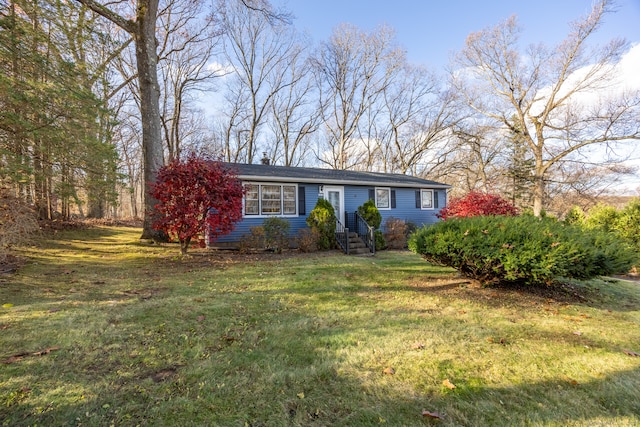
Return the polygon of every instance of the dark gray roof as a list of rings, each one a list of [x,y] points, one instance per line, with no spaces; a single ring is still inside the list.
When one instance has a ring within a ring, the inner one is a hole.
[[[237,171],[239,178],[244,180],[313,183],[329,185],[333,184],[346,185],[370,185],[396,187],[435,188],[450,188],[449,185],[408,175],[368,172],[314,168],[291,167],[257,164],[247,164],[233,163],[229,165]]]

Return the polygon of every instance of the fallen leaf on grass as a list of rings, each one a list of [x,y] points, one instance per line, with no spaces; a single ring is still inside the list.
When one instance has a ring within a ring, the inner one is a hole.
[[[40,356],[48,354],[52,352],[52,351],[56,351],[60,349],[60,347],[49,347],[44,350],[37,352],[32,353],[33,356]]]
[[[31,352],[26,352],[15,354],[3,360],[0,363],[5,364],[9,364],[17,362],[22,360],[23,358],[31,356],[40,356],[48,354],[52,352],[60,349],[60,347],[50,347],[41,351],[30,353]]]
[[[452,390],[456,388],[456,386],[452,383],[451,383],[449,379],[445,379],[442,383],[443,385]]]
[[[304,399],[305,397],[305,396],[304,392],[301,392],[296,395],[299,399]]]
[[[156,383],[163,382],[177,373],[177,369],[174,367],[171,367],[164,369],[154,373],[151,375],[151,379]]]
[[[422,413],[423,417],[425,417],[437,419],[443,419],[443,415],[440,414],[436,412],[426,411],[428,410],[423,410]]]
[[[29,353],[19,353],[21,354],[17,354],[13,355],[2,361],[3,364],[9,364],[17,362],[21,360],[25,357],[29,355]]]
[[[623,350],[624,353],[630,356],[635,357],[640,357],[640,353],[635,352],[633,351],[627,350]]]
[[[384,374],[389,375],[394,375],[395,373],[395,369],[392,367],[388,367],[383,370],[383,372]]]
[[[567,381],[572,385],[577,385],[579,384],[577,380],[570,378],[568,378]]]

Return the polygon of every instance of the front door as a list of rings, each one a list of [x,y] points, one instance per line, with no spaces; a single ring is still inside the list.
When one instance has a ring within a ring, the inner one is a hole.
[[[344,187],[338,186],[324,186],[324,195],[325,199],[329,201],[333,207],[337,218],[343,225],[345,224],[344,211]]]

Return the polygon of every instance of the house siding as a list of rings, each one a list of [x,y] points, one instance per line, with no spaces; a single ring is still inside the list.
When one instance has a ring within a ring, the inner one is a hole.
[[[234,164],[226,164],[246,183],[285,185],[296,185],[298,189],[297,198],[297,215],[282,215],[290,224],[290,238],[294,238],[302,228],[306,228],[306,219],[317,203],[321,185],[326,189],[339,186],[343,188],[344,208],[346,212],[353,212],[370,198],[380,194],[375,192],[376,187],[390,189],[390,209],[379,209],[384,223],[390,217],[401,219],[419,226],[435,223],[438,219],[436,215],[439,210],[446,206],[446,191],[451,186],[426,179],[400,174],[328,169],[290,167],[259,164]],[[213,247],[222,247],[237,246],[243,236],[250,234],[252,227],[263,225],[264,221],[268,216],[256,216],[244,216],[231,233],[208,243]],[[421,209],[421,190],[432,190],[437,197],[433,209]]]
[[[434,223],[439,220],[436,215],[442,207],[446,206],[446,190],[436,189],[439,208],[431,209],[422,209],[416,206],[416,191],[428,187],[414,188],[400,188],[390,187],[395,194],[395,207],[380,210],[382,218],[382,228],[387,218],[392,217],[413,223],[419,227]],[[299,214],[294,217],[284,217],[290,224],[290,238],[295,238],[299,229],[307,227],[306,218],[315,206],[319,197],[320,184],[303,183],[297,185],[304,188],[305,200],[305,214]],[[210,246],[226,246],[239,242],[244,235],[249,235],[251,227],[259,226],[263,224],[265,217],[255,217],[245,216],[236,226],[234,230],[228,235],[219,237],[216,241],[209,241]],[[360,206],[369,199],[370,192],[375,186],[366,186],[344,185],[344,199],[345,211],[354,212]],[[274,183],[278,181],[267,181]]]
[[[389,217],[401,219],[407,222],[411,222],[420,227],[424,225],[432,224],[439,220],[436,215],[439,212],[440,208],[429,210],[416,207],[415,196],[415,192],[420,188],[399,188],[389,187],[395,194],[395,206],[390,209],[379,209],[382,219],[382,228]],[[354,212],[360,206],[369,199],[369,190],[376,188],[372,186],[363,186],[361,187],[351,187],[345,188],[345,207],[348,212]],[[436,190],[438,199],[438,206],[445,206],[446,194],[446,190]]]
[[[284,217],[290,224],[290,238],[296,237],[299,229],[307,227],[306,223],[306,219],[310,211],[315,207],[318,198],[319,184],[299,184],[299,187],[304,187],[305,199],[305,214],[299,214],[293,217]],[[235,229],[229,234],[224,236],[220,236],[217,240],[208,242],[210,245],[214,246],[218,243],[226,244],[231,243],[236,243],[240,241],[242,237],[251,233],[251,227],[259,226],[263,225],[264,221],[267,217],[258,217],[244,216],[242,220],[236,224]]]

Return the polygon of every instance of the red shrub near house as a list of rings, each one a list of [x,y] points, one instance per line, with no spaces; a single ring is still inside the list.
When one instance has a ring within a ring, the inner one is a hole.
[[[518,214],[517,208],[507,200],[497,195],[477,191],[473,191],[463,197],[457,198],[452,198],[447,206],[438,213],[438,217],[444,220],[455,217],[466,217],[500,215],[514,216]]]
[[[184,161],[176,159],[160,169],[155,183],[151,188],[151,193],[159,202],[156,207],[154,227],[178,238],[180,242],[182,254],[186,254],[190,242],[193,238],[203,234],[207,229],[210,239],[230,233],[234,228],[235,223],[242,219],[242,201],[243,191],[242,184],[233,171],[221,163],[208,160],[192,154]]]

